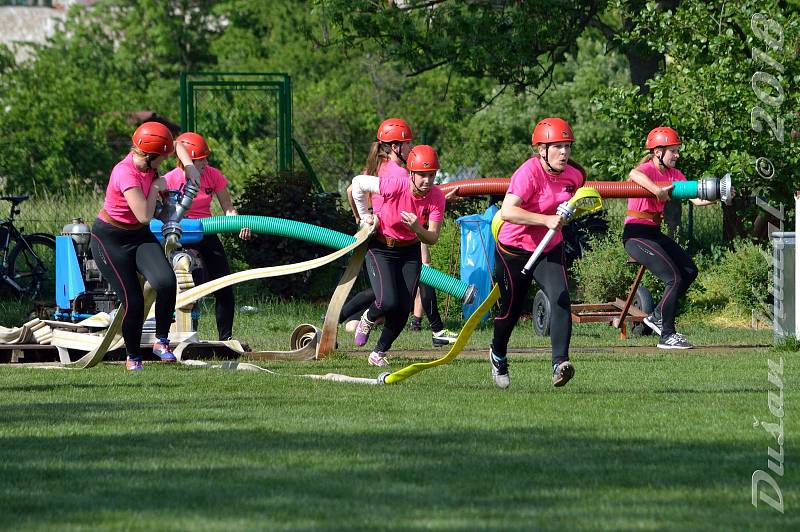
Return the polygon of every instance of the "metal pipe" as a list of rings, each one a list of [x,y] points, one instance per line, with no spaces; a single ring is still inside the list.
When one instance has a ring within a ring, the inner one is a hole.
[[[672,194],[673,199],[688,199],[721,200],[727,204],[731,204],[732,198],[731,174],[726,174],[722,179],[712,178],[706,178],[696,181],[675,182],[663,181],[657,181],[656,184],[661,187],[675,185]],[[510,182],[510,178],[482,178],[449,182],[438,186],[445,195],[454,189],[458,189],[456,195],[461,197],[485,195],[505,195]],[[583,186],[594,188],[599,192],[602,198],[654,198],[653,194],[643,187],[632,181],[586,181]]]

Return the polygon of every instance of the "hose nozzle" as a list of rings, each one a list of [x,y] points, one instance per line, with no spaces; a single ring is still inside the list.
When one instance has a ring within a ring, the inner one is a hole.
[[[171,190],[167,192],[165,201],[160,212],[160,218],[164,223],[161,230],[167,244],[168,249],[175,249],[181,245],[179,241],[182,234],[182,229],[179,223],[191,206],[193,200],[197,195],[199,191],[199,185],[191,181],[187,181],[184,186],[184,193],[177,190]]]
[[[477,293],[477,288],[475,284],[470,284],[464,294],[462,298],[462,304],[471,304],[473,301]]]
[[[716,178],[704,178],[697,181],[697,196],[699,199],[713,201],[719,200],[729,206],[732,202],[732,185],[731,174],[729,173],[720,179]]]
[[[177,204],[175,210],[175,214],[177,218],[175,221],[180,221],[189,209],[193,200],[197,195],[199,191],[199,184],[197,184],[192,181],[187,181],[184,186],[184,192]]]

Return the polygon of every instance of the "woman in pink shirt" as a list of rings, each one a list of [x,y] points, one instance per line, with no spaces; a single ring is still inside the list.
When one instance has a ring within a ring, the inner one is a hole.
[[[399,118],[388,118],[381,123],[376,134],[377,142],[373,142],[365,167],[362,173],[366,175],[373,175],[384,178],[408,179],[408,172],[405,167],[406,159],[411,149],[412,133],[407,122]],[[419,317],[424,310],[429,321],[432,332],[432,341],[435,346],[454,343],[458,336],[445,328],[439,312],[435,288],[420,283],[415,301],[413,323],[419,305]],[[339,323],[346,323],[346,327],[353,332],[363,313],[374,302],[374,294],[371,289],[366,289],[349,300],[342,309]],[[421,243],[422,264],[431,265],[430,254],[428,245]],[[356,218],[356,224],[361,222],[352,197],[352,186],[348,186],[347,192],[350,205]],[[380,195],[370,199],[370,209],[377,210],[382,200]],[[457,187],[446,196],[446,201],[457,193]]]
[[[659,186],[656,182],[686,181],[686,177],[676,166],[680,155],[681,141],[676,131],[669,127],[657,127],[647,135],[646,146],[649,152],[629,174],[630,179],[654,194],[656,198],[629,198],[622,239],[627,253],[665,283],[664,293],[653,314],[644,319],[644,323],[660,336],[657,347],[664,349],[689,349],[693,347],[684,336],[675,330],[675,316],[679,299],[687,290],[698,274],[697,268],[690,256],[672,239],[660,231],[665,203],[670,199],[670,192],[675,185]],[[710,205],[712,201],[692,199],[692,203],[699,206]]]
[[[366,263],[370,281],[376,300],[362,315],[355,332],[355,343],[359,346],[365,345],[376,319],[382,315],[385,319],[383,330],[375,348],[368,358],[370,364],[383,367],[388,365],[385,357],[393,342],[401,333],[411,311],[421,269],[420,242],[433,246],[438,240],[445,202],[444,194],[432,184],[440,164],[436,152],[431,146],[421,145],[413,148],[407,158],[408,173],[403,177],[378,177],[370,175],[358,175],[352,181],[352,197],[362,224],[377,224],[375,236],[370,240]],[[368,196],[371,195],[373,206],[380,205],[372,214],[369,210]]]
[[[176,358],[170,350],[168,335],[174,312],[176,287],[175,275],[160,245],[150,230],[148,223],[153,216],[159,194],[166,190],[166,181],[157,175],[157,168],[174,151],[187,168],[190,179],[199,180],[200,176],[187,151],[182,145],[176,148],[171,131],[159,122],[145,122],[132,135],[133,145],[128,155],[114,167],[109,180],[103,206],[92,228],[91,250],[98,267],[115,292],[123,307],[124,316],[121,328],[127,354],[126,369],[135,371],[143,369],[139,350],[144,319],[144,300],[138,274],[143,275],[156,292],[155,311],[157,340],[153,346],[153,352],[165,362],[175,362]]]
[[[193,132],[185,132],[176,139],[177,143],[186,147],[197,170],[200,174],[200,189],[184,217],[191,219],[211,217],[211,201],[215,195],[225,215],[237,215],[227,186],[229,181],[219,170],[209,165],[207,159],[211,153],[206,141],[201,135]],[[227,257],[218,235],[205,235],[199,243],[184,245],[186,249],[196,250],[202,257],[208,280],[213,280],[231,273]],[[215,316],[219,339],[228,340],[232,338],[232,332],[235,304],[233,287],[225,287],[215,292]],[[186,182],[185,166],[179,159],[176,168],[167,173],[164,177],[170,190],[182,190]],[[248,240],[252,234],[249,228],[243,228],[238,235],[244,240]],[[201,283],[200,270],[195,270],[195,283]]]
[[[376,134],[376,141],[372,142],[362,174],[387,178],[393,178],[406,179],[409,175],[405,168],[406,160],[411,149],[413,137],[410,127],[406,121],[399,118],[387,118],[380,124]],[[370,287],[351,297],[342,308],[339,323],[345,323],[347,331],[354,332],[361,317],[375,301],[375,295]],[[370,214],[379,208],[382,200],[380,196],[366,195],[367,209]],[[355,217],[356,224],[361,225],[361,219],[352,195],[352,183],[347,189],[348,202]],[[382,321],[382,316],[375,318]]]
[[[501,208],[500,214],[504,222],[499,232],[496,250],[495,279],[500,288],[499,310],[494,320],[494,333],[489,355],[493,380],[499,388],[508,388],[510,384],[507,355],[507,346],[512,332],[523,310],[528,291],[534,279],[541,286],[551,302],[550,332],[552,351],[553,386],[562,387],[574,376],[575,370],[568,356],[572,325],[570,308],[571,304],[564,262],[563,238],[560,231],[555,234],[529,274],[522,274],[523,267],[549,229],[560,230],[564,221],[556,212],[558,205],[571,198],[586,179],[582,168],[570,160],[571,146],[574,136],[569,124],[561,118],[546,118],[535,126],[532,137],[535,155],[520,166],[513,175]]]

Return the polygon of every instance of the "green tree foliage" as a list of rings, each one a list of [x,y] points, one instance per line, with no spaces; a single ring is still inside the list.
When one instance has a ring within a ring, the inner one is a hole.
[[[604,38],[593,32],[578,39],[575,52],[566,55],[563,63],[554,68],[552,83],[548,81],[535,88],[536,93],[518,94],[507,92],[495,98],[493,104],[465,117],[462,124],[448,129],[443,139],[445,158],[450,153],[458,153],[464,164],[475,166],[474,171],[478,176],[495,177],[508,177],[532,153],[531,138],[533,127],[541,119],[548,116],[560,116],[569,121],[573,128],[577,140],[573,147],[573,157],[587,169],[592,179],[605,180],[617,180],[621,175],[607,173],[605,169],[593,170],[592,165],[607,158],[610,150],[619,135],[614,117],[598,117],[591,99],[598,89],[604,87],[629,88],[627,63],[620,53],[606,49]]]
[[[623,43],[640,39],[666,56],[666,62],[661,73],[649,82],[650,93],[642,97],[635,88],[617,87],[602,91],[593,99],[599,117],[614,120],[618,125],[620,151],[611,151],[599,164],[609,174],[626,174],[645,152],[643,145],[647,132],[657,125],[669,125],[678,130],[684,143],[680,167],[691,180],[707,175],[719,176],[732,171],[740,195],[752,193],[768,196],[772,200],[785,201],[798,185],[795,169],[800,161],[791,129],[800,113],[800,100],[796,89],[800,76],[800,59],[797,54],[799,22],[798,10],[781,2],[744,1],[733,3],[718,1],[709,2],[680,2],[676,11],[656,12],[654,2],[635,17],[632,31],[621,36]],[[771,177],[757,171],[756,161],[761,157],[769,158],[776,170]],[[773,87],[763,80],[768,77],[775,82]],[[625,2],[617,1],[617,8],[623,9]],[[781,124],[773,130],[768,123]],[[754,75],[763,81],[753,83]]]
[[[471,78],[491,78],[502,86],[511,86],[521,92],[551,77],[554,67],[575,44],[576,40],[591,21],[604,7],[605,1],[542,1],[530,2],[510,1],[414,0],[379,2],[371,0],[318,0],[321,12],[341,31],[339,43],[349,48],[370,41],[378,42],[385,57],[400,59],[414,75],[444,67],[453,75]]]
[[[480,85],[488,90],[492,81],[459,78],[448,79],[446,72],[430,72],[411,77],[404,75],[400,62],[387,57],[378,43],[364,42],[361,46],[346,50],[325,44],[339,40],[339,31],[324,9],[312,8],[312,2],[273,2],[261,3],[238,0],[221,4],[215,9],[229,21],[225,33],[213,43],[212,50],[219,59],[219,69],[226,71],[263,70],[291,73],[294,90],[294,135],[311,159],[315,170],[327,190],[341,189],[353,175],[361,171],[379,122],[389,116],[401,116],[411,122],[416,141],[436,144],[455,116],[463,116],[467,108],[462,95],[470,88]]]
[[[129,113],[147,109],[177,120],[177,76],[179,71],[192,68],[209,60],[206,43],[215,31],[208,15],[209,1],[106,0],[90,8],[76,6],[62,28],[44,45],[34,47],[34,59],[15,67],[7,66],[0,82],[0,107],[5,111],[0,122],[0,172],[5,190],[35,191],[37,187],[52,187],[72,183],[104,185],[111,167],[127,150],[131,127]]]
[[[0,44],[0,74],[4,73],[13,69],[15,64],[14,57],[13,53],[9,50],[7,46],[3,44]]]

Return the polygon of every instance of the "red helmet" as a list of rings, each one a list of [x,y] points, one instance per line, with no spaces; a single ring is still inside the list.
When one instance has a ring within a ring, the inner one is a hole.
[[[535,127],[533,131],[532,140],[532,145],[541,144],[547,144],[559,142],[574,142],[574,135],[568,122],[562,119],[555,117],[542,119]]]
[[[209,156],[211,152],[204,138],[199,134],[192,132],[186,132],[177,137],[176,141],[182,143],[186,148],[189,153],[192,160],[196,160],[205,158]]]
[[[404,142],[413,140],[411,130],[407,122],[399,118],[390,118],[383,121],[380,125],[377,132],[377,139],[382,142]]]
[[[428,145],[418,145],[413,148],[409,154],[406,162],[407,168],[410,172],[423,172],[436,171],[440,169],[438,157],[436,150],[432,147]]]
[[[133,145],[148,154],[165,155],[171,154],[174,150],[173,136],[169,129],[162,123],[149,121],[141,124],[136,130],[132,136]]]
[[[669,146],[681,144],[681,141],[676,131],[669,127],[656,127],[647,134],[646,147],[648,149],[652,149],[665,146]]]

